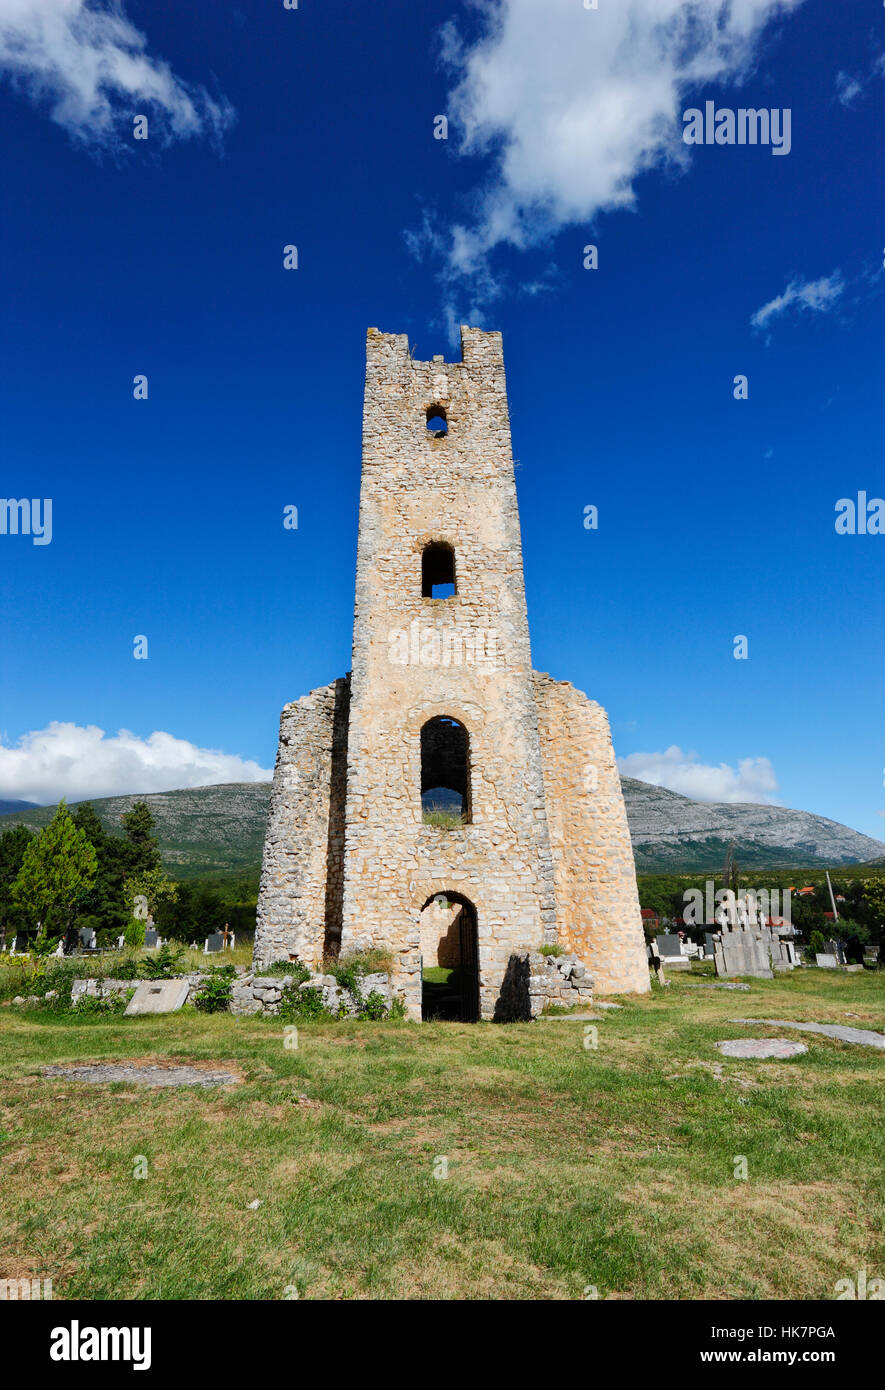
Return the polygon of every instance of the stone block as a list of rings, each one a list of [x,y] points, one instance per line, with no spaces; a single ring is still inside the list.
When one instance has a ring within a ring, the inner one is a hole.
[[[181,979],[146,981],[139,984],[135,994],[125,1010],[125,1016],[134,1016],[148,1014],[159,1014],[177,1011],[186,1002],[190,987],[187,980]]]

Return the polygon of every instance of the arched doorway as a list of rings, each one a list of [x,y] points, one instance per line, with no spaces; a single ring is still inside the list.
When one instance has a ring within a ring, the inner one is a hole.
[[[426,900],[421,913],[422,989],[422,1019],[473,1022],[479,1019],[479,984],[477,918],[475,906],[461,893],[444,890],[434,894]]]

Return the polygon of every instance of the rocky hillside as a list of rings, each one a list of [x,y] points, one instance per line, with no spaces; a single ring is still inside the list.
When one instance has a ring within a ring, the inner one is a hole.
[[[628,777],[622,780],[638,872],[702,872],[721,869],[730,844],[741,869],[828,866],[869,861],[883,856],[884,844],[833,821],[806,812],[753,804],[705,804]],[[177,878],[192,878],[231,872],[255,871],[259,867],[270,783],[245,783],[95,800],[93,804],[108,833],[121,833],[120,816],[139,798],[148,803],[156,819],[166,868]],[[36,828],[47,824],[55,808],[45,807],[0,816],[0,830],[21,822]]]
[[[146,801],[155,817],[165,868],[176,878],[196,878],[234,871],[253,871],[260,867],[266,809],[270,792],[270,783],[234,783],[168,792],[95,799],[92,804],[107,833],[122,834],[121,817],[138,800]],[[0,817],[0,831],[19,822],[38,829],[48,823],[56,808],[50,806]],[[69,809],[74,810],[77,803],[71,803]]]
[[[806,812],[779,807],[748,803],[732,804],[701,803],[671,791],[624,776],[622,783],[637,867],[640,872],[700,872],[721,868],[729,846],[734,842],[733,854],[742,869],[813,866],[817,862],[836,865],[868,861],[882,855],[883,843],[829,819]]]

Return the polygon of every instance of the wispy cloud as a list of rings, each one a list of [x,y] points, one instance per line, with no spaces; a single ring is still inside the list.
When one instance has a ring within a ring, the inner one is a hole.
[[[863,90],[863,83],[858,79],[850,76],[841,70],[836,77],[836,87],[838,100],[843,106],[851,107]]]
[[[63,796],[72,800],[123,794],[163,791],[229,782],[269,781],[273,773],[256,762],[217,750],[204,748],[159,730],[143,739],[124,729],[110,736],[98,727],[53,721],[44,729],[27,733],[14,748],[0,745],[0,798],[29,800],[48,805]]]
[[[465,43],[452,20],[443,27],[442,58],[456,76],[447,111],[460,156],[485,156],[491,163],[490,177],[475,197],[473,218],[445,229],[441,274],[453,306],[472,306],[472,322],[481,316],[482,305],[502,292],[502,281],[490,267],[491,253],[504,244],[525,250],[567,225],[590,222],[602,212],[635,207],[637,177],[654,167],[684,167],[690,155],[681,138],[683,97],[707,83],[743,80],[759,55],[761,36],[771,20],[798,8],[800,0],[602,0],[596,11],[571,0],[475,0],[485,23],[483,36],[473,44]]]
[[[783,292],[765,304],[750,317],[751,325],[756,328],[766,328],[773,319],[789,311],[799,312],[806,311],[825,313],[832,309],[843,294],[845,284],[840,271],[836,270],[832,274],[813,281],[792,280]]]
[[[618,759],[619,770],[624,775],[668,789],[702,802],[780,804],[776,796],[777,780],[770,760],[766,757],[744,758],[735,767],[722,762],[717,766],[702,763],[695,752],[684,752],[674,744],[663,752],[635,753]]]
[[[877,77],[885,77],[885,54],[879,54],[872,63],[870,69],[865,75],[852,75],[842,71],[837,72],[835,81],[837,98],[842,105],[848,108],[853,107],[865,93],[867,88],[872,80]]]
[[[203,86],[188,84],[173,72],[168,63],[147,53],[147,38],[127,20],[119,0],[0,0],[0,72],[37,106],[48,109],[51,119],[64,128],[74,141],[93,150],[118,148],[131,141],[134,115],[148,114],[150,137],[163,143],[195,137],[218,139],[234,120],[234,110],[224,97],[211,97]]]

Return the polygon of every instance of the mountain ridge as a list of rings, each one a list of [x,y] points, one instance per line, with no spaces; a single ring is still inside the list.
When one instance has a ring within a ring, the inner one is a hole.
[[[788,808],[751,803],[704,803],[630,777],[621,778],[638,873],[720,871],[729,847],[742,869],[811,868],[815,861],[833,866],[866,863],[885,857],[885,844],[828,818]],[[92,803],[107,833],[121,833],[120,817],[136,801],[145,800],[156,818],[164,866],[173,877],[196,878],[237,872],[254,873],[259,869],[271,782],[255,783],[223,783],[205,787],[92,799]],[[20,823],[36,829],[48,824],[56,807],[29,806],[0,816],[0,832]]]

